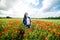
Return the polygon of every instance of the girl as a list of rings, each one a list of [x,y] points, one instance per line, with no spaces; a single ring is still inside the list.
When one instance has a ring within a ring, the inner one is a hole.
[[[23,23],[26,27],[26,28],[30,28],[31,24],[31,20],[29,16],[28,17],[28,13],[26,13],[24,14]]]

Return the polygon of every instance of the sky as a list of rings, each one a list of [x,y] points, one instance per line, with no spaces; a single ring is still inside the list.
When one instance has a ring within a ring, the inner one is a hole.
[[[24,13],[27,12],[31,18],[39,18],[52,17],[56,17],[60,16],[60,0],[0,0],[0,17],[10,16],[11,17],[17,17],[15,18],[19,17],[19,18],[24,16]]]

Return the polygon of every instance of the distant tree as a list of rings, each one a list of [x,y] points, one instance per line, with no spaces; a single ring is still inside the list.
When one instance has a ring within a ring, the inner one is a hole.
[[[1,17],[0,16],[0,18],[1,18]]]
[[[48,19],[60,19],[60,15],[59,17],[48,17]]]
[[[12,18],[10,16],[6,16],[6,18]]]

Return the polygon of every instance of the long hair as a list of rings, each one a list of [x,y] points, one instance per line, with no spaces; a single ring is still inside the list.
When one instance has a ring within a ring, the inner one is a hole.
[[[28,18],[25,16],[28,14],[27,11],[24,15],[24,18]]]

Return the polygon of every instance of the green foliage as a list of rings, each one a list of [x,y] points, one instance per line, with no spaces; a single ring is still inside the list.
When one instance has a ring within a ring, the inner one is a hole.
[[[2,26],[0,26],[0,32],[1,34],[4,30]]]
[[[5,30],[3,29],[6,25],[9,30],[6,32],[8,33],[6,33],[1,36],[0,35],[0,40],[13,40],[11,39],[18,40],[45,40],[46,36],[49,40],[60,40],[60,36],[56,35],[58,34],[53,34],[47,30],[43,29],[39,29],[37,25],[32,23],[31,28],[34,30],[29,29],[31,30],[26,31],[25,25],[22,24],[24,23],[19,22],[19,24],[17,25],[14,24],[16,23],[12,24],[12,28],[14,28],[12,30],[8,28],[10,27],[7,25],[9,25],[8,22],[10,21],[5,19],[2,20],[0,20],[0,33],[1,33]],[[53,20],[54,21],[50,20],[43,20],[47,22],[49,21],[53,23],[54,25],[54,23],[58,25],[59,24],[60,24],[60,22],[59,22],[60,20]],[[16,29],[17,30],[21,30],[20,31],[18,34],[15,34]],[[57,28],[55,29],[59,30],[57,31],[60,32],[60,28],[57,29]],[[27,37],[25,39],[23,35],[26,34],[25,36]],[[12,22],[15,20],[18,20],[16,19],[10,19],[10,20],[14,20]],[[52,28],[50,26],[48,27],[47,25],[47,28]],[[19,20],[20,20],[20,19],[19,18]],[[10,26],[11,28],[11,25]],[[37,34],[36,35],[36,33],[37,33]],[[12,38],[12,36],[13,36],[13,37]]]

